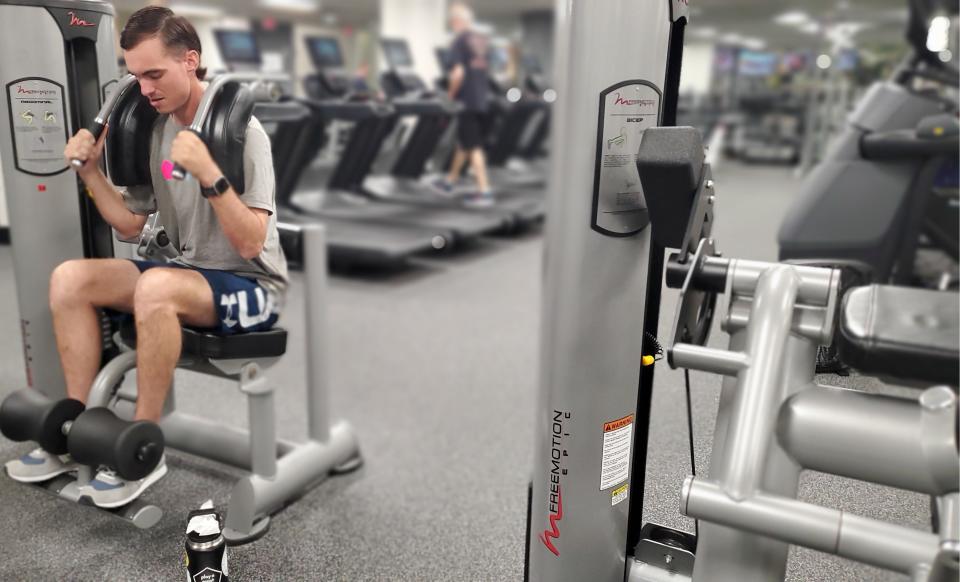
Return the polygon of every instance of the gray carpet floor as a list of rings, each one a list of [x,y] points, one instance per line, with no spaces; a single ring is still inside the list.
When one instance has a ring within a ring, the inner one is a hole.
[[[527,482],[531,464],[538,347],[542,240],[536,233],[516,239],[487,241],[472,251],[423,263],[407,273],[389,277],[333,277],[327,300],[330,317],[332,399],[333,415],[349,419],[358,432],[366,463],[358,472],[326,481],[275,517],[270,531],[262,541],[230,550],[230,572],[234,580],[514,580],[522,578]],[[142,532],[97,511],[65,503],[0,475],[0,580],[182,580],[182,549],[186,512],[209,497],[223,505],[237,472],[219,465],[175,453],[168,456],[171,472],[147,494],[167,512],[155,528]],[[720,197],[717,234],[724,255],[766,260],[775,258],[775,232],[796,184],[788,169],[724,165],[716,173]],[[660,366],[654,394],[645,511],[646,519],[691,530],[693,525],[677,512],[679,486],[689,470],[682,374]],[[923,529],[930,520],[925,497],[823,475],[804,475],[801,498]],[[305,435],[302,282],[295,274],[287,313],[281,323],[290,330],[290,352],[269,374],[278,386],[278,425],[282,437],[301,438]],[[0,246],[0,397],[23,386],[24,379],[10,248]],[[218,420],[245,425],[244,399],[229,382],[177,372],[178,405]],[[789,581],[883,581],[903,578],[813,552],[798,549],[791,554]],[[719,386],[719,379],[693,373],[695,431],[698,468],[706,472]],[[676,295],[666,291],[660,324],[664,336],[670,328]],[[0,459],[10,459],[32,447],[0,438]],[[861,377],[847,383],[870,390],[893,390]],[[718,332],[711,341],[725,344]]]

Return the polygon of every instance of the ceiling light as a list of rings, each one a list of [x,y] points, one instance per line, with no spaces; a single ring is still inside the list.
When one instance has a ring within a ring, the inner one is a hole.
[[[819,24],[811,21],[803,24],[797,27],[799,31],[808,34],[815,35],[819,33],[821,29]]]
[[[320,0],[259,0],[259,4],[265,8],[291,12],[304,13],[311,13],[320,10]]]
[[[945,16],[937,16],[931,19],[926,40],[926,47],[928,51],[938,53],[947,49],[949,44],[949,37],[950,19]]]
[[[758,51],[764,49],[767,44],[765,40],[759,38],[753,37],[747,37],[742,39],[742,45],[746,48],[752,50]]]
[[[733,45],[738,45],[742,43],[743,37],[737,33],[728,33],[720,37],[720,41],[726,44]]]
[[[718,33],[716,29],[712,27],[705,27],[697,28],[695,27],[689,30],[690,37],[707,40],[716,38]]]
[[[799,26],[812,20],[807,13],[797,10],[793,11],[785,12],[773,18],[773,21],[777,24],[785,26]]]
[[[216,18],[223,16],[223,10],[218,7],[200,4],[180,3],[174,3],[169,6],[173,12],[180,16],[198,18]]]

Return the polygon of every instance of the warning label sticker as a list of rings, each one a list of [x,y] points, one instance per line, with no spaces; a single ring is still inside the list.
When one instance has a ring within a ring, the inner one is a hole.
[[[630,453],[633,424],[633,415],[629,415],[620,419],[604,423],[603,432],[603,442],[600,491],[605,490],[626,480],[629,475]]]
[[[623,484],[612,491],[611,500],[611,505],[614,506],[628,498],[628,483]]]

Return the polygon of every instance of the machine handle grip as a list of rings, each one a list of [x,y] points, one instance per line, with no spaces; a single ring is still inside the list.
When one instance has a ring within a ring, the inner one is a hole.
[[[182,181],[186,179],[188,172],[179,164],[175,164],[173,169],[171,175],[175,180]]]
[[[96,118],[87,129],[93,135],[95,142],[99,140],[106,127],[106,123]],[[80,169],[86,161],[74,158],[70,162],[72,167],[75,169]]]

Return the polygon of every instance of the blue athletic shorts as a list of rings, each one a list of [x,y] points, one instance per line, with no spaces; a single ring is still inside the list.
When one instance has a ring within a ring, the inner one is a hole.
[[[190,267],[174,263],[164,263],[149,261],[131,260],[141,273],[152,268],[176,268],[193,270],[199,273],[206,279],[212,290],[214,303],[220,322],[218,333],[227,334],[267,330],[275,324],[279,316],[278,310],[279,306],[273,295],[255,280],[225,271]]]

